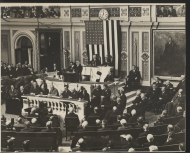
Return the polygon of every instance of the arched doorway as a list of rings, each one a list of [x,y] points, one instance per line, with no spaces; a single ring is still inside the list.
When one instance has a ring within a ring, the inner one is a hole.
[[[22,36],[22,38],[21,36],[17,42],[17,48],[15,49],[15,53],[16,65],[17,63],[26,64],[30,64],[33,68],[33,48],[32,43],[28,37],[24,36]]]

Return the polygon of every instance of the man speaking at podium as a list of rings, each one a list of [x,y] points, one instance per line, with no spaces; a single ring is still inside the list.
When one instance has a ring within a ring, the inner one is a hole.
[[[93,56],[93,58],[90,63],[92,67],[96,67],[101,65],[101,64],[96,55],[95,53]]]

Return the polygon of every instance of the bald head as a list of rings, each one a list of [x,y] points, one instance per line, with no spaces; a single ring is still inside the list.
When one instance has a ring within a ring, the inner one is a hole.
[[[114,113],[117,109],[117,107],[115,105],[113,108]]]
[[[149,148],[150,152],[157,151],[158,151],[158,147],[154,145],[151,145]]]
[[[74,109],[73,107],[69,107],[69,113],[71,113],[75,110]]]
[[[170,131],[174,131],[174,126],[171,124],[170,123],[167,127],[167,131],[169,132]]]
[[[122,119],[120,122],[121,125],[124,125],[128,122],[124,119]]]
[[[148,142],[153,142],[154,138],[155,137],[151,134],[148,134],[147,137]]]
[[[135,149],[133,148],[131,148],[127,151],[130,152],[135,152]]]
[[[127,134],[125,138],[127,139],[125,140],[129,142],[132,141],[133,137],[129,134],[128,135]]]

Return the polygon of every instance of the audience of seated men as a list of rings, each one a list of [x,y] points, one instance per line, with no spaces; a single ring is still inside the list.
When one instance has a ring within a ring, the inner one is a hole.
[[[54,132],[54,130],[52,128],[52,122],[50,121],[49,120],[46,124],[46,129],[43,129],[42,132]]]
[[[125,119],[121,119],[120,122],[121,126],[117,128],[119,129],[116,130],[120,131],[118,130],[123,130],[131,128],[131,126],[127,126],[127,121]]]
[[[179,139],[178,141],[176,137],[175,139],[175,133],[172,131],[168,133],[168,137],[165,143],[163,144],[166,145],[179,144],[180,143]]]
[[[31,123],[29,121],[25,121],[24,125],[26,126],[22,129],[21,130],[20,132],[34,132],[34,129],[30,127]]]
[[[112,130],[110,129],[112,128],[108,128],[107,125],[107,123],[108,125],[107,120],[103,119],[105,120],[102,120],[101,126],[103,127],[97,130],[100,131]]]
[[[9,139],[7,141],[7,148],[3,148],[2,151],[11,152],[15,152],[14,146],[15,138],[13,137],[9,137]]]
[[[149,130],[149,125],[148,124],[144,124],[143,128],[144,132],[139,134],[139,137],[147,136],[149,134],[154,134],[150,131]]]
[[[20,152],[30,152],[30,140],[25,140],[22,145],[23,146],[23,150]]]
[[[173,116],[177,115],[176,114],[177,109],[175,109],[179,106],[181,106],[183,109],[184,105],[184,100],[183,91],[184,90],[180,89],[179,90],[175,95],[171,101],[172,102],[169,102],[167,103],[168,115]]]
[[[164,104],[165,105],[170,99],[170,95],[169,91],[167,91],[165,87],[161,87],[161,91],[159,95],[158,96],[159,100],[157,101],[155,105],[156,113],[159,114],[159,110],[162,106]]]
[[[69,98],[70,94],[71,96],[71,92],[68,88],[68,85],[64,85],[64,90],[61,94],[60,97],[63,98]]]
[[[40,88],[37,83],[36,80],[33,80],[33,82],[30,88],[30,94],[35,95],[41,94],[40,93]]]
[[[51,96],[59,96],[59,94],[58,90],[54,87],[53,82],[50,84],[50,90],[48,95]]]
[[[137,125],[135,125],[135,128],[142,128],[144,124],[143,125],[143,121],[144,121],[142,116],[141,116],[137,118]]]
[[[148,112],[148,110],[151,110],[156,107],[153,107],[155,104],[159,99],[159,94],[160,90],[157,88],[156,84],[152,84],[152,87],[149,92],[148,95],[149,98],[148,99],[147,106],[146,104],[145,108]]]
[[[128,123],[136,123],[137,122],[137,118],[136,111],[134,108],[131,112],[131,116],[132,115],[129,119]]]
[[[129,134],[125,136],[127,143],[126,145],[122,146],[122,148],[128,149],[132,147],[135,147],[133,148],[138,147],[139,147],[139,146],[138,142],[134,140],[132,136]]]
[[[154,141],[154,136],[152,134],[148,134],[147,136],[147,140],[148,142],[143,144],[142,147],[148,147],[152,145],[160,146],[159,145],[159,143]]]
[[[94,106],[99,106],[101,101],[101,91],[102,93],[101,86],[99,85],[97,85],[92,92],[91,104],[91,108],[96,107]]]

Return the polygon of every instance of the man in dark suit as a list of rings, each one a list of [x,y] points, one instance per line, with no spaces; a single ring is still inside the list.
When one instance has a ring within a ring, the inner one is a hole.
[[[78,99],[79,98],[79,94],[75,89],[75,88],[71,90],[71,93],[70,98],[73,99]]]
[[[167,17],[167,12],[164,7],[165,6],[161,6],[161,8],[162,9],[158,10],[157,17]]]
[[[184,118],[180,119],[180,120],[175,126],[175,128],[179,129],[180,131],[185,129],[185,123],[186,121],[185,116],[185,112],[184,110],[183,117]]]
[[[3,67],[1,67],[1,74],[2,76],[6,76],[7,74],[7,69],[8,71],[6,64],[7,63],[3,63]]]
[[[139,145],[133,138],[130,134],[129,134],[125,136],[127,143],[127,144],[123,146],[121,147],[126,149],[138,147]]]
[[[127,98],[123,89],[121,89],[120,92],[120,97],[122,106],[125,108],[127,102]]]
[[[111,130],[111,128],[108,128],[107,125],[107,120],[102,120],[102,128],[98,129],[98,131],[102,131]]]
[[[102,93],[101,86],[99,85],[97,85],[92,92],[91,104],[91,108],[96,107],[94,106],[99,106],[101,101],[101,91]]]
[[[169,16],[167,17],[177,17],[176,11],[177,10],[173,9],[173,6],[169,6],[167,15]]]
[[[77,143],[75,148],[72,148],[72,152],[80,152],[89,150],[89,148],[87,148],[85,142],[83,138],[80,138]]]
[[[139,134],[139,137],[147,136],[149,134],[153,134],[153,133],[149,131],[149,125],[147,124],[146,123],[143,127],[144,132]]]
[[[30,94],[35,94],[36,95],[40,94],[40,88],[37,84],[36,80],[33,80],[33,82],[30,88]]]
[[[141,100],[136,106],[137,116],[143,116],[144,120],[145,118],[145,107],[147,103],[147,95],[145,93],[141,93]]]
[[[159,91],[156,87],[156,84],[152,84],[152,87],[149,92],[148,95],[149,98],[146,107],[145,105],[145,110],[151,110],[153,105],[159,100]]]
[[[174,132],[174,126],[171,124],[170,123],[167,127],[167,132],[164,133],[167,134],[170,132]]]
[[[70,117],[76,117],[77,119],[77,123],[75,123],[79,125],[80,123],[77,113],[76,115],[74,112],[74,108],[73,107],[69,107],[69,112],[65,117],[65,118]]]
[[[16,150],[12,147],[14,147],[14,143],[15,139],[14,137],[10,137],[7,141],[7,148],[3,148],[2,151],[9,152],[13,152]]]
[[[30,152],[30,140],[25,140],[22,145],[23,146],[23,150],[20,152]]]
[[[131,112],[132,117],[130,117],[128,122],[131,123],[136,123],[137,122],[137,118],[136,111],[134,108]]]
[[[101,113],[99,113],[98,107],[94,107],[94,113],[90,114],[90,116],[101,116]]]
[[[46,123],[46,127],[48,128],[42,130],[42,132],[55,132],[52,128],[52,123],[53,122],[49,121]]]
[[[66,70],[66,71],[71,72],[73,72],[74,69],[74,65],[75,66],[73,62],[71,62],[70,61],[69,66]]]
[[[111,62],[109,58],[108,59],[108,54],[106,57],[105,55],[105,60],[102,65],[105,66],[111,66]]]
[[[156,103],[155,107],[156,109],[156,113],[159,114],[159,108],[161,108],[163,104],[165,104],[170,100],[170,96],[168,92],[168,90],[167,92],[164,86],[163,88],[162,86],[161,91],[158,97],[159,97],[159,99]]]
[[[17,77],[22,76],[22,72],[21,69],[18,64],[16,64],[15,71],[15,77]]]
[[[14,72],[10,65],[8,65],[7,74],[10,78],[13,78],[15,74],[14,73]]]
[[[52,82],[50,86],[50,91],[48,95],[49,97],[49,95],[52,96],[59,96],[59,94],[58,90],[54,87],[53,82]]]
[[[141,116],[137,118],[137,125],[135,125],[135,128],[142,128],[144,124],[143,123],[143,117]]]
[[[122,130],[130,129],[132,127],[130,126],[126,126],[127,122],[125,119],[121,119],[120,123],[121,125],[122,126],[118,127],[117,131]]]
[[[170,132],[169,131],[167,140],[164,144],[164,146],[167,145],[178,144],[181,142],[175,138],[175,133],[174,132]]]
[[[25,123],[25,128],[21,129],[20,133],[21,132],[34,132],[34,128],[33,130],[30,126],[31,125],[29,121],[25,121],[24,125]]]
[[[18,98],[18,90],[14,88],[14,85],[12,83],[9,91],[9,98],[13,99]]]
[[[110,116],[118,115],[117,107],[115,105],[112,110],[108,110],[105,115],[104,119],[109,120]]]
[[[81,80],[81,75],[83,67],[81,65],[79,60],[76,60],[76,64],[74,68],[75,74],[76,75],[75,78],[75,82],[80,82]]]
[[[104,84],[103,87],[104,88],[103,91],[103,97],[104,95],[103,100],[103,105],[108,105],[110,102],[111,90],[109,89],[107,84]],[[102,104],[101,103],[101,105],[102,105]]]
[[[133,65],[133,69],[129,72],[129,74],[126,79],[125,89],[126,88],[128,87],[129,90],[131,90],[132,82],[136,82],[140,83],[140,72],[137,70],[135,65]]]
[[[91,63],[91,66],[94,67],[100,66],[101,64],[96,55],[94,53],[93,58],[90,63]]]
[[[186,79],[184,75],[182,75],[181,78],[181,80],[175,89],[175,90],[173,94],[175,95],[179,90],[179,89],[183,89],[184,93],[186,93],[185,87],[186,85]]]
[[[152,145],[160,146],[159,145],[159,143],[158,142],[154,142],[154,136],[152,134],[148,134],[147,137],[147,139],[148,143],[145,143],[141,146],[144,147],[148,147]]]
[[[114,82],[114,78],[113,73],[110,69],[110,71],[104,80],[104,82]]]
[[[64,85],[64,91],[62,92],[60,97],[63,98],[69,98],[70,95],[71,97],[71,92],[68,88],[68,85]]]
[[[86,121],[85,120],[82,124],[82,129],[77,130],[80,132],[85,131],[89,131],[88,126],[88,122]]]
[[[157,88],[159,88],[163,85],[162,84],[158,77],[156,77],[155,80],[156,81],[152,83],[155,84],[156,84]]]
[[[135,98],[133,102],[132,100],[133,105],[129,107],[128,108],[129,113],[130,112],[134,109],[136,109],[137,105],[141,102],[142,98],[141,100],[141,90],[137,90],[136,93],[136,98]]]

